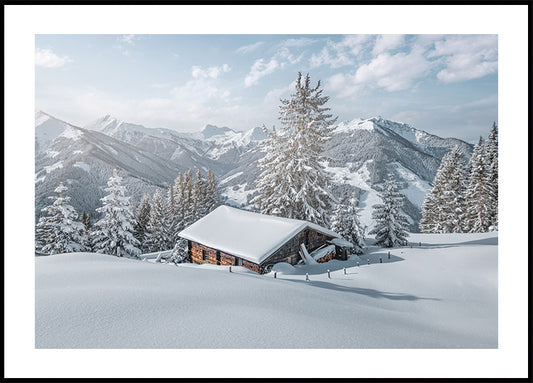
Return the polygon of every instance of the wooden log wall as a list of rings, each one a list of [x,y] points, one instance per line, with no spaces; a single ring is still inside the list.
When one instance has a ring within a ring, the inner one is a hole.
[[[260,274],[264,273],[263,272],[263,268],[259,265],[255,263],[243,259],[242,262],[243,262],[242,266]]]
[[[305,244],[308,251],[311,252],[326,243],[331,237],[325,235],[312,229],[305,229],[292,238],[271,256],[266,261],[262,262],[262,266],[265,266],[269,264],[274,264],[280,262],[287,262],[291,264],[296,264],[301,258],[299,254],[301,242]]]
[[[301,258],[299,254],[300,244],[304,243],[309,252],[311,252],[326,243],[330,237],[311,229],[305,229],[292,238],[260,265],[244,259],[242,259],[242,266],[258,273],[263,273],[266,265],[273,264],[280,262],[287,262],[291,264],[296,264]],[[236,257],[213,248],[208,247],[196,242],[190,241],[189,245],[191,261],[198,264],[207,263],[231,266],[238,264]],[[319,262],[324,262],[336,256],[329,254],[329,255],[320,259]],[[204,261],[203,254],[204,250],[208,256],[208,259]],[[219,254],[218,260],[217,253]]]
[[[316,260],[318,263],[322,263],[327,262],[332,259],[335,258],[335,253],[333,250],[332,252]]]
[[[220,265],[226,265],[228,266],[237,264],[236,259],[234,256],[227,254],[223,252],[220,252]]]
[[[196,242],[191,242],[191,258],[192,262],[197,263],[210,263],[217,264],[216,254],[216,250],[203,245]],[[204,262],[203,255],[203,251],[206,251],[208,256],[208,260]]]

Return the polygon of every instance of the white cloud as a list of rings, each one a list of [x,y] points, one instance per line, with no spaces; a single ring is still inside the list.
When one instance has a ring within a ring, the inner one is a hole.
[[[403,44],[404,44],[404,35],[387,34],[385,35],[381,35],[377,37],[372,53],[376,56],[384,52],[397,48]]]
[[[276,59],[272,58],[268,63],[264,63],[266,62],[262,58],[255,61],[250,70],[250,71],[244,80],[245,86],[246,88],[258,83],[259,79],[273,72],[280,67],[280,63]]]
[[[361,65],[354,73],[337,73],[327,79],[325,86],[326,90],[335,93],[339,98],[348,97],[356,95],[365,87],[380,87],[390,92],[402,90],[409,88],[416,80],[426,76],[431,68],[432,63],[424,57],[424,51],[415,47],[410,53],[403,52],[392,55],[388,53],[383,53],[372,59],[369,63]]]
[[[128,34],[126,35],[122,35],[117,37],[118,46],[117,44],[117,46],[120,52],[125,55],[128,56],[130,55],[130,51],[129,51],[128,47],[133,47],[135,44],[135,39],[136,41],[139,37],[139,36],[132,34]]]
[[[458,36],[447,36],[443,40],[435,42],[435,49],[429,52],[428,57],[440,57],[445,63],[446,67],[437,73],[437,78],[441,81],[447,83],[463,81],[479,78],[497,72],[498,68],[498,46],[497,35],[462,35]]]
[[[299,38],[297,39],[293,38],[289,38],[291,39],[284,40],[278,44],[281,47],[302,47],[310,45],[315,43],[319,41],[318,39],[306,38]]]
[[[224,73],[230,71],[230,68],[228,64],[223,64],[222,66],[216,67],[218,66],[211,67],[204,69],[198,66],[193,66],[191,70],[193,78],[210,78],[215,79],[222,73]]]
[[[337,42],[328,41],[326,45],[319,54],[313,54],[310,59],[310,65],[312,68],[324,65],[328,65],[333,68],[337,68],[349,65],[353,65],[355,57],[360,54],[371,37],[371,35],[346,35],[341,41]]]
[[[252,52],[256,50],[265,43],[260,41],[255,43],[243,46],[235,50],[236,53],[241,54],[247,54]]]
[[[119,42],[121,42],[125,43],[129,45],[133,45],[135,44],[134,41],[136,37],[134,34],[130,34],[126,35],[123,35],[118,38]]]
[[[284,87],[271,89],[265,96],[264,101],[265,104],[272,105],[279,105],[280,99],[287,96],[293,91],[295,90],[296,82],[297,81],[292,81],[290,84]]]
[[[354,61],[350,58],[348,54],[339,51],[332,53],[330,48],[324,47],[319,54],[313,54],[310,59],[310,65],[312,68],[324,65],[328,65],[333,68],[337,68],[348,65],[353,65]]]
[[[354,76],[349,74],[337,73],[326,80],[325,86],[325,90],[329,92],[335,93],[337,96],[342,98],[352,96],[357,94],[361,87],[355,83]]]
[[[394,55],[383,53],[373,59],[370,63],[360,66],[356,72],[354,78],[355,84],[374,84],[391,92],[406,89],[411,86],[414,81],[428,74],[431,64],[424,56],[423,50],[415,48],[409,53],[400,52]]]
[[[55,54],[52,50],[48,49],[44,49],[36,48],[35,55],[35,65],[42,67],[50,68],[63,67],[66,63],[74,61],[67,56],[61,57]]]

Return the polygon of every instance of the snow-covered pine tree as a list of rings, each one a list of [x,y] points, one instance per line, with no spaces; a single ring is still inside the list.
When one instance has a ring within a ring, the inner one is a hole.
[[[169,260],[170,261],[176,263],[182,263],[187,261],[189,257],[188,254],[188,243],[187,239],[179,238],[174,246],[172,253],[172,255]]]
[[[158,188],[154,194],[152,200],[147,230],[146,238],[144,243],[150,252],[162,251],[171,249],[172,247],[169,209],[167,200]]]
[[[268,138],[261,141],[258,145],[265,154],[263,158],[259,160],[259,164],[262,171],[256,183],[259,191],[258,195],[251,200],[256,209],[263,214],[271,215],[275,212],[289,218],[292,199],[290,195],[286,193],[285,187],[289,185],[284,183],[287,177],[283,170],[283,166],[287,160],[288,152],[285,142],[286,138],[277,133],[275,126],[270,132],[263,124],[262,128]]]
[[[432,188],[425,197],[422,207],[422,217],[420,221],[419,226],[422,232],[431,233],[457,233],[463,231],[463,220],[465,209],[464,195],[466,186],[466,172],[462,161],[463,155],[458,147],[456,147],[444,156],[434,179]]]
[[[194,222],[201,218],[207,214],[207,184],[200,170],[198,170],[196,174],[196,180],[193,185],[192,192],[192,201],[193,209]]]
[[[392,174],[389,174],[384,184],[382,191],[378,194],[383,203],[374,205],[373,206],[372,218],[376,220],[376,225],[368,234],[375,234],[376,244],[385,247],[403,246],[408,244],[406,238],[408,237],[407,228],[408,223],[406,218],[401,212],[404,197],[399,193],[397,184],[394,179]]]
[[[443,206],[442,211],[444,220],[443,225],[446,233],[459,233],[463,232],[463,217],[465,212],[466,206],[464,198],[464,194],[466,189],[466,181],[467,177],[463,161],[463,155],[457,145],[447,156],[445,168],[446,169],[445,176],[446,183],[444,189],[444,193],[442,202]]]
[[[92,251],[92,241],[91,237],[92,229],[92,223],[90,215],[83,211],[82,214],[81,218],[81,222],[83,226],[82,231],[82,235],[83,247],[84,245],[86,251]]]
[[[184,173],[183,179],[182,194],[181,199],[181,203],[183,214],[183,228],[185,228],[192,224],[195,221],[194,206],[192,198],[193,180],[192,172],[193,171],[189,170]]]
[[[181,171],[176,178],[174,182],[173,190],[174,194],[174,198],[175,208],[173,219],[174,223],[174,238],[177,239],[180,231],[184,229],[184,207],[183,203],[184,195],[183,193],[184,189],[184,180]]]
[[[444,193],[444,174],[441,170],[442,162],[435,176],[431,190],[426,195],[422,205],[421,214],[419,225],[420,230],[425,233],[439,233],[443,232],[443,226],[442,201]]]
[[[69,204],[70,198],[66,193],[68,189],[62,181],[54,191],[59,195],[48,197],[54,202],[41,210],[48,215],[41,216],[36,226],[36,248],[40,243],[41,247],[35,249],[46,254],[54,254],[84,251],[82,232],[83,232],[83,224],[76,221],[78,215],[73,207]]]
[[[282,131],[279,135],[274,131],[269,133],[269,137],[263,147],[267,152],[267,157],[260,163],[262,170],[261,179],[259,183],[259,195],[256,199],[262,212],[270,213],[277,208],[281,211],[280,215],[285,217],[306,220],[319,224],[328,226],[328,212],[335,200],[329,192],[330,177],[321,161],[324,144],[331,138],[331,126],[336,122],[336,118],[332,119],[332,115],[327,113],[331,109],[324,106],[330,97],[322,95],[321,85],[319,80],[316,86],[312,88],[309,73],[304,78],[299,72],[294,93],[289,98],[281,100],[279,119],[283,127]]]
[[[332,221],[332,230],[341,235],[341,237],[350,242],[354,245],[352,252],[356,254],[362,254],[365,247],[364,236],[364,229],[360,223],[356,205],[357,203],[357,199],[354,195],[348,202],[348,204],[337,204]]]
[[[134,236],[139,242],[140,249],[144,252],[148,252],[149,251],[145,243],[147,233],[151,207],[150,199],[147,194],[144,194],[136,211],[135,219]]]
[[[169,222],[168,223],[169,226],[170,240],[173,247],[177,239],[176,235],[177,223],[178,225],[177,218],[177,212],[178,208],[175,197],[177,196],[174,190],[174,186],[171,184],[168,189],[166,198],[168,198],[166,202],[168,210],[168,218]]]
[[[219,187],[215,175],[213,171],[209,169],[207,176],[207,189],[206,210],[206,214],[207,214],[214,210],[219,205],[220,197]]]
[[[419,225],[422,232],[441,233],[458,233],[463,231],[463,218],[465,209],[464,194],[466,186],[466,175],[462,161],[463,155],[457,145],[453,150],[446,154],[443,158],[433,182],[433,186],[426,197],[422,207],[422,218]]]
[[[110,193],[101,199],[103,206],[95,210],[103,214],[102,218],[93,225],[93,249],[100,253],[118,256],[138,257],[142,251],[138,248],[139,242],[134,236],[135,219],[130,208],[130,198],[125,195],[126,190],[122,183],[122,179],[114,167],[112,176],[108,179],[108,187],[104,190]]]
[[[470,162],[470,172],[465,197],[465,214],[463,218],[465,232],[488,232],[492,222],[491,209],[491,201],[494,195],[494,188],[488,181],[486,146],[483,141],[481,136],[477,145],[476,143]]]
[[[486,155],[487,175],[486,175],[488,184],[492,186],[489,197],[490,199],[489,205],[490,225],[489,230],[493,230],[497,229],[498,223],[498,128],[496,122],[494,122],[486,142]]]

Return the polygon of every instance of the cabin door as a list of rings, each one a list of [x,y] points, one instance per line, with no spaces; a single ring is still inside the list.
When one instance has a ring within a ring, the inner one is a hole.
[[[216,251],[216,264],[219,265],[220,265],[220,261],[221,259],[220,255],[220,251]]]

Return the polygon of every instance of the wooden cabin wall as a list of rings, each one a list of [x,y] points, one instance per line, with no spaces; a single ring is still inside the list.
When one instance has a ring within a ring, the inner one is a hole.
[[[225,253],[221,251],[220,254],[220,265],[225,265],[229,266],[236,265],[236,258],[233,256]]]
[[[260,274],[262,274],[264,270],[263,271],[263,267],[255,263],[243,259],[242,262],[242,266]]]
[[[203,263],[207,263],[224,265],[228,266],[237,264],[236,257],[226,253],[219,251],[219,262],[217,259],[217,250],[198,243],[196,242],[190,241],[189,250],[190,248],[192,262],[201,264]],[[203,250],[208,251],[208,258],[207,262],[203,260]]]
[[[217,264],[216,255],[216,250],[203,245],[196,242],[191,241],[191,248],[190,246],[191,254],[191,258],[192,262],[201,264],[207,262],[203,260],[203,251],[206,251],[208,254],[208,263]]]
[[[332,237],[330,237],[311,229],[305,229],[292,238],[260,265],[244,259],[242,259],[242,266],[258,273],[263,273],[265,265],[274,264],[280,262],[287,262],[295,265],[300,259],[299,253],[300,249],[300,244],[304,243],[309,252],[311,252],[326,243]],[[191,261],[198,264],[207,263],[225,265],[229,266],[237,265],[237,258],[234,256],[203,245],[193,241],[189,241],[189,248]],[[206,251],[208,255],[208,261],[203,261],[203,251]],[[220,257],[217,260],[217,251]]]
[[[287,262],[295,265],[301,257],[299,256],[300,244],[304,243],[308,251],[311,252],[326,243],[332,237],[330,237],[311,229],[305,229],[291,239],[266,260],[262,262],[263,266],[280,262]]]

